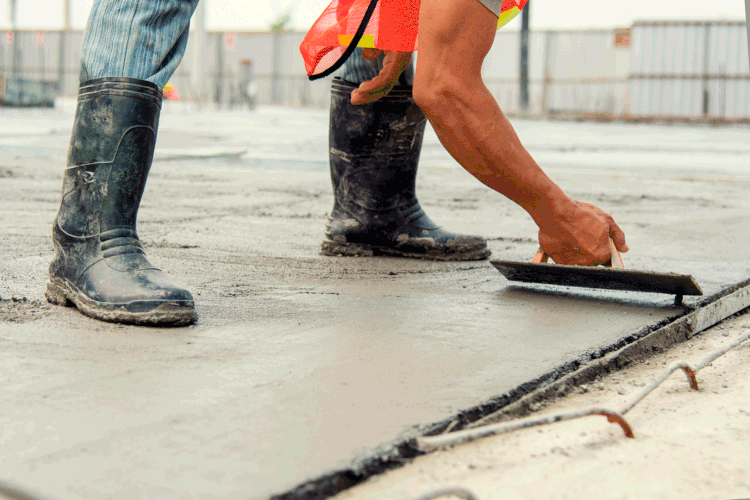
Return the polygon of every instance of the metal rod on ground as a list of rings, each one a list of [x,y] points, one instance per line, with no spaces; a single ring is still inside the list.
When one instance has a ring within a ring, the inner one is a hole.
[[[631,429],[625,420],[615,411],[600,407],[592,407],[557,413],[555,414],[529,417],[522,419],[458,431],[447,434],[417,438],[417,444],[420,451],[429,452],[448,446],[452,446],[473,441],[485,437],[509,433],[518,430],[571,420],[593,415],[599,415],[606,416],[610,422],[616,422],[621,426],[625,435],[630,438],[634,437]]]
[[[555,423],[593,415],[601,415],[606,416],[609,422],[619,424],[627,437],[634,437],[630,426],[622,417],[649,394],[653,391],[675,371],[682,368],[685,372],[692,389],[699,390],[694,374],[734,348],[750,339],[750,331],[738,337],[723,347],[711,353],[705,357],[694,366],[682,361],[675,362],[665,370],[618,412],[613,411],[602,408],[586,408],[546,415],[530,417],[513,421],[479,427],[436,436],[426,436],[417,438],[417,447],[422,451],[428,452],[445,447],[473,441],[480,438],[502,434],[526,428]]]
[[[723,347],[707,355],[693,367],[682,361],[678,361],[669,366],[662,374],[655,379],[618,413],[612,412],[599,408],[586,408],[544,416],[528,418],[505,423],[485,426],[427,438],[420,438],[419,446],[424,451],[431,451],[444,447],[474,440],[485,436],[496,435],[538,425],[543,425],[591,415],[605,415],[610,423],[618,423],[627,437],[634,437],[631,428],[621,415],[625,414],[657,387],[675,371],[683,368],[692,389],[698,390],[695,373],[710,364],[719,357],[750,339],[750,331],[738,337]],[[479,500],[471,491],[458,487],[451,487],[430,491],[413,500],[432,500],[446,495],[457,496],[465,500]]]
[[[633,400],[623,407],[621,411],[622,415],[626,413],[649,394],[664,381],[674,372],[682,368],[692,389],[698,390],[697,380],[695,374],[696,370],[687,363],[683,361],[677,361],[664,370],[664,372],[650,383],[641,391],[636,396]]]

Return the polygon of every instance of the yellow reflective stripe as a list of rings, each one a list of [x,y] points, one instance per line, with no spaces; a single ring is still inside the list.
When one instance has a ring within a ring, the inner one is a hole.
[[[517,15],[522,11],[517,7],[515,6],[505,12],[501,12],[498,18],[497,29],[499,29],[513,19]]]
[[[361,38],[357,46],[361,48],[375,48],[373,34],[364,34]],[[338,35],[339,44],[342,46],[349,46],[353,39],[353,35]]]

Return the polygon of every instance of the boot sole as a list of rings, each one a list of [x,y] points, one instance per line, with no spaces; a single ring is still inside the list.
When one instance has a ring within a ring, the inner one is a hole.
[[[395,248],[355,243],[337,242],[327,239],[322,242],[321,249],[322,254],[328,256],[349,256],[353,257],[390,256],[429,260],[446,261],[467,261],[482,260],[488,258],[492,252],[486,246],[470,248],[452,253],[448,253],[436,251],[421,253],[404,252]]]
[[[46,285],[45,297],[49,303],[67,307],[76,307],[81,313],[92,318],[109,322],[142,325],[183,326],[195,323],[197,316],[193,306],[181,306],[172,301],[164,301],[149,311],[139,312],[128,311],[127,307],[133,304],[110,304],[94,301],[83,294],[70,284],[62,280],[54,280]]]

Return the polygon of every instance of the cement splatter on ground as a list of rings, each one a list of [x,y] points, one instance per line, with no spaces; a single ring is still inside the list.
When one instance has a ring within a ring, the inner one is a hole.
[[[24,297],[20,298],[13,298],[9,299],[0,299],[0,322],[21,323],[39,320],[53,313],[54,309],[50,304],[45,301],[34,300],[30,301]]]

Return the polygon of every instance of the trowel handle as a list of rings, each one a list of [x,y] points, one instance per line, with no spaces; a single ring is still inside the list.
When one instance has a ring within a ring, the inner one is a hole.
[[[615,244],[611,237],[609,239],[609,243],[611,255],[611,261],[604,265],[607,267],[620,268],[620,269],[624,268],[624,264],[620,253],[617,249]],[[532,263],[545,263],[549,261],[549,257],[540,247],[537,251],[533,259],[532,258]]]
[[[611,255],[611,259],[609,267],[624,269],[624,264],[622,258],[612,238],[609,238],[609,243]]]
[[[533,263],[545,263],[548,261],[549,257],[542,249],[540,246],[531,262]]]

